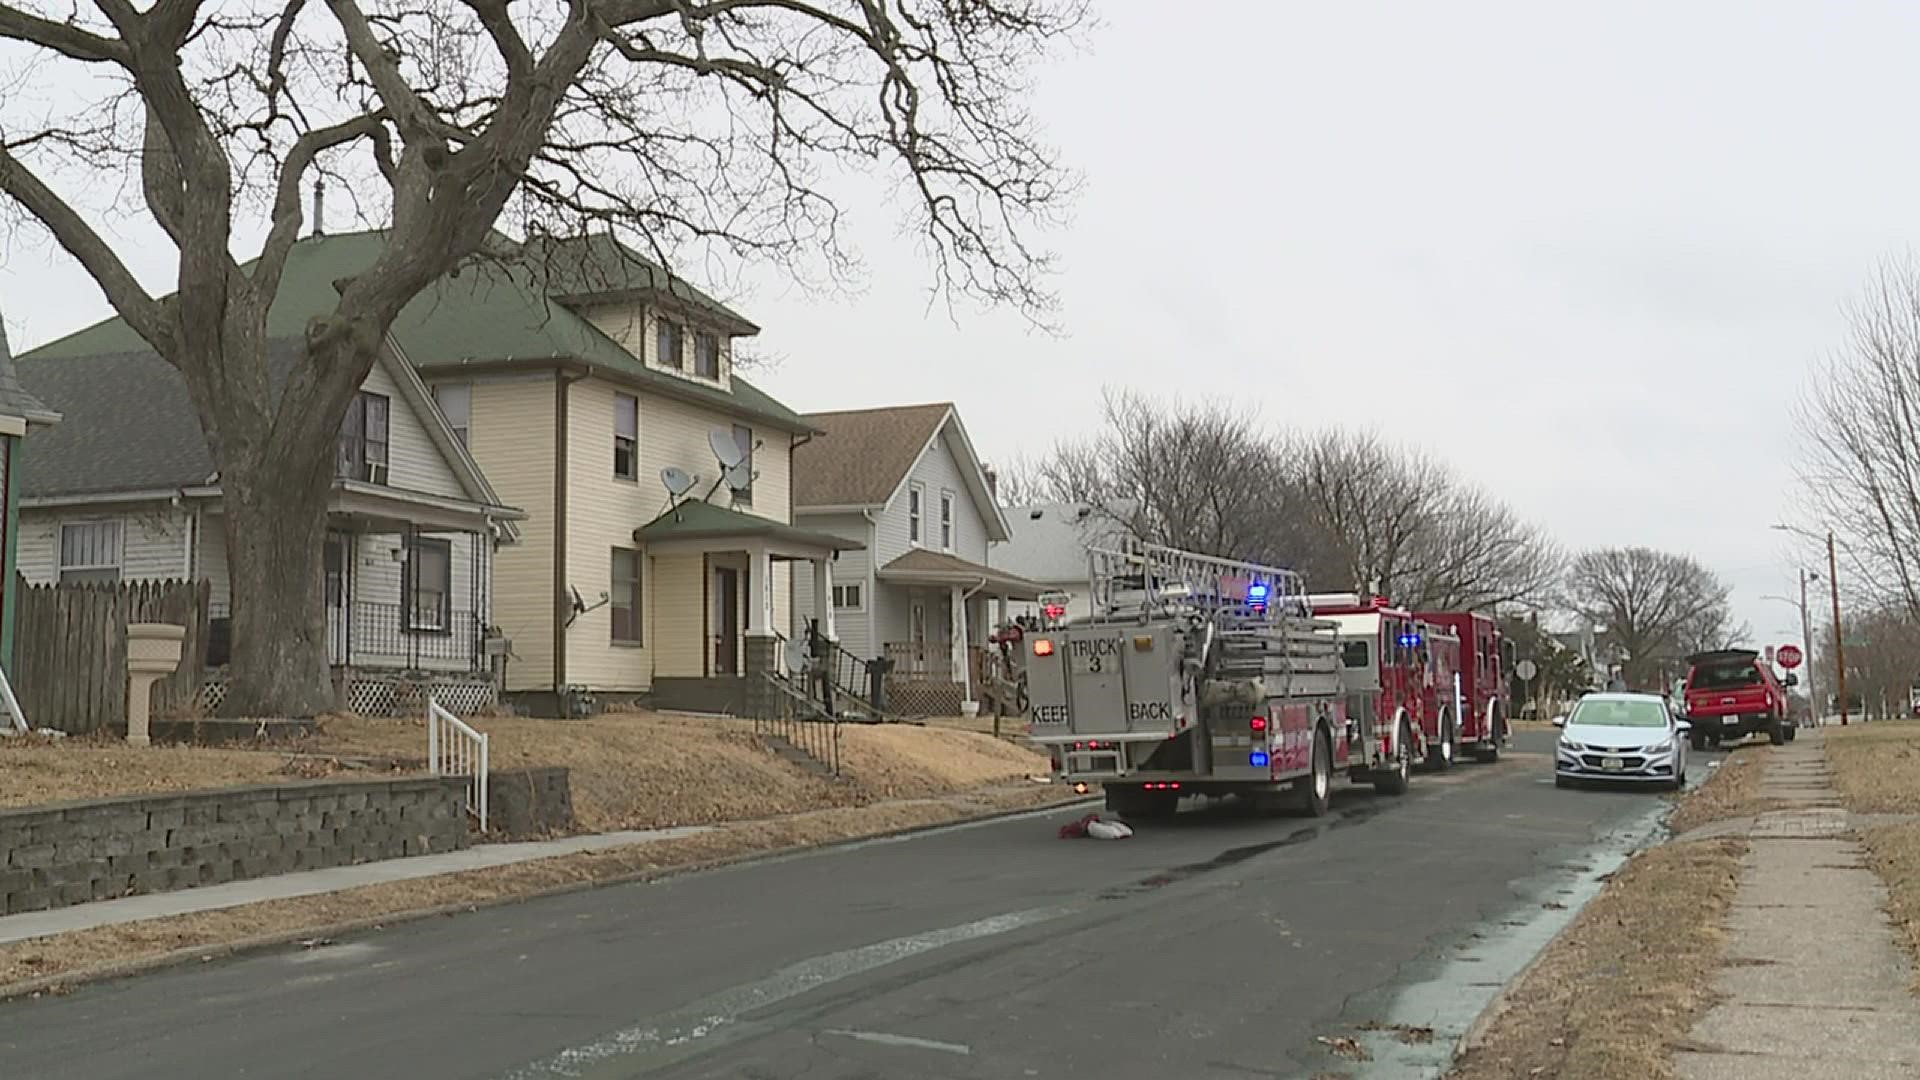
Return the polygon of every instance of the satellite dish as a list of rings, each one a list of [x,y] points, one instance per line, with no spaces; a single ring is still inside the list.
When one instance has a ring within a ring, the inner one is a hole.
[[[695,478],[684,470],[673,466],[667,466],[660,471],[660,478],[663,485],[673,497],[677,498],[683,496],[691,489],[695,482]]]
[[[713,430],[710,434],[709,440],[710,446],[723,470],[731,470],[745,461],[747,457],[745,450],[738,445],[731,430],[722,428]]]
[[[725,478],[729,487],[736,491],[743,491],[751,487],[753,478],[753,473],[750,462],[743,461],[726,469]]]

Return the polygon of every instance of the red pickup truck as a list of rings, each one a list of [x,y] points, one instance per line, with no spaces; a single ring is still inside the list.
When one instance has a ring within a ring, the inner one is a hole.
[[[1685,709],[1691,725],[1692,748],[1703,751],[1711,742],[1734,742],[1763,730],[1775,746],[1795,738],[1798,724],[1790,716],[1785,687],[1796,681],[1790,673],[1784,686],[1756,650],[1722,649],[1689,656],[1690,670],[1685,683]]]

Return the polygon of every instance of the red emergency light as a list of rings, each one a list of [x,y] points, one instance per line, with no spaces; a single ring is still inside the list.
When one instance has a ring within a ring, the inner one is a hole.
[[[1267,718],[1260,716],[1253,716],[1250,721],[1250,727],[1253,732],[1263,732],[1267,730],[1268,726]]]
[[[1050,604],[1044,608],[1044,612],[1047,617],[1051,619],[1057,619],[1061,617],[1065,614],[1066,610],[1063,606]]]

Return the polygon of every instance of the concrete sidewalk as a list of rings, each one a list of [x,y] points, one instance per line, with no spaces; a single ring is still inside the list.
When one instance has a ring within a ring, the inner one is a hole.
[[[0,917],[0,944],[104,926],[347,890],[358,887],[508,865],[545,858],[673,839],[709,831],[715,826],[689,826],[676,828],[611,832],[540,841],[479,845],[460,851],[300,872],[219,885],[100,901],[52,910]]]
[[[1884,913],[1888,894],[1849,832],[1849,821],[1829,781],[1820,729],[1803,729],[1798,740],[1772,751],[1759,794],[1792,804],[1792,808],[1761,815],[1752,827],[1737,895],[1727,921],[1728,947],[1713,988],[1723,999],[1696,1024],[1689,1040],[1675,1051],[1674,1066],[1685,1080],[1901,1080],[1920,1075],[1920,1004],[1909,990],[1912,969]]]

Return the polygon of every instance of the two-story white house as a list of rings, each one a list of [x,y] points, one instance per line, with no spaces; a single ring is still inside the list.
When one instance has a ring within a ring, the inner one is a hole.
[[[1037,598],[1042,586],[988,564],[989,544],[1009,539],[1008,523],[995,501],[988,477],[955,408],[949,403],[932,404],[809,414],[804,419],[821,433],[798,449],[794,462],[795,521],[810,528],[856,541],[861,549],[843,552],[832,572],[833,621],[841,644],[859,657],[883,656],[892,662],[894,696],[909,710],[953,714],[970,693],[971,659],[1011,602]],[[810,588],[797,592],[796,607],[802,620],[818,615]]]
[[[458,706],[477,707],[494,698],[484,642],[492,621],[492,568],[497,552],[510,547],[518,512],[502,502],[437,409],[426,386],[390,342],[365,381],[338,439],[324,560],[328,652],[347,708],[378,713],[391,698],[393,672],[426,673]],[[209,581],[211,628],[208,656],[194,658],[217,672],[206,682],[207,704],[216,706],[227,651],[230,593],[221,484],[180,373],[148,348],[118,349],[113,326],[103,324],[33,350],[17,361],[20,383],[64,414],[64,423],[37,435],[17,462],[20,520],[16,570],[30,584],[72,585],[171,580]],[[277,380],[302,357],[303,339],[279,336],[268,343],[269,372]]]

